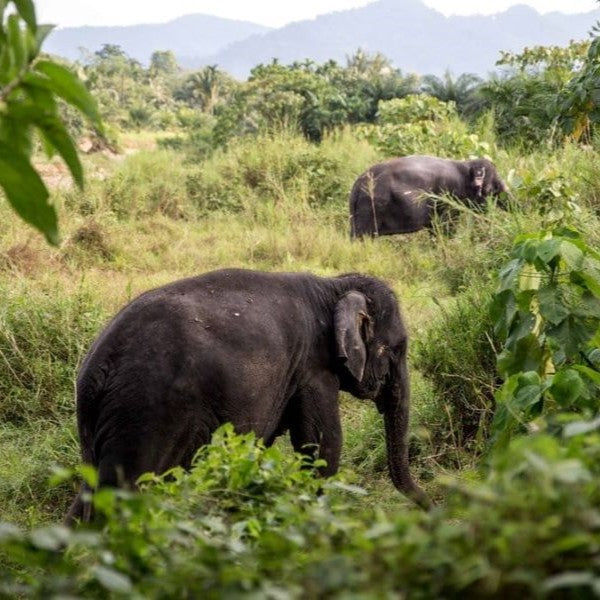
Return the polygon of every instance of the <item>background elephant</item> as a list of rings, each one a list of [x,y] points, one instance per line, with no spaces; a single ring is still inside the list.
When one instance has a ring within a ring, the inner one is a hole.
[[[486,197],[508,191],[507,187],[500,178],[492,162],[482,159],[459,161],[427,156],[414,155],[394,159],[374,165],[357,179],[350,194],[351,238],[367,235],[383,235],[414,232],[432,226],[435,209],[434,201],[427,197],[427,193],[438,195],[450,193],[458,199],[476,206],[485,204]]]
[[[318,446],[318,456],[328,461],[322,475],[334,474],[338,468],[342,439],[338,400],[340,388],[359,398],[374,400],[385,421],[389,470],[394,485],[424,507],[428,505],[427,497],[413,481],[408,469],[407,431],[409,415],[409,380],[407,368],[407,335],[394,293],[381,280],[356,274],[324,279],[308,274],[273,274],[243,270],[223,270],[180,281],[145,293],[123,308],[95,341],[83,363],[77,381],[77,418],[83,460],[99,469],[99,485],[132,486],[144,471],[162,472],[176,465],[189,466],[198,447],[209,442],[212,434],[222,423],[232,422],[238,432],[253,431],[269,444],[288,429],[295,450],[308,452],[307,445]],[[91,516],[79,493],[67,517],[67,522]]]

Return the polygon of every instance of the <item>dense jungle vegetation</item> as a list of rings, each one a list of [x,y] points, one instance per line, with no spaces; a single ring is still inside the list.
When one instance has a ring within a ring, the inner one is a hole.
[[[0,197],[0,597],[362,598],[517,597],[588,598],[600,596],[600,140],[599,135],[600,37],[564,48],[533,48],[499,57],[504,73],[484,80],[469,75],[437,77],[401,74],[382,56],[359,51],[344,64],[258,65],[247,82],[237,82],[214,66],[189,74],[180,71],[170,52],[156,51],[148,68],[127,57],[118,46],[105,46],[74,65],[38,54],[44,37],[29,1],[14,1],[18,14],[0,19],[0,183],[8,201]],[[283,441],[268,449],[251,435],[238,436],[226,425],[198,455],[191,473],[175,470],[169,478],[147,475],[138,494],[101,490],[93,498],[100,518],[94,526],[69,530],[59,524],[82,478],[94,486],[95,472],[80,464],[74,413],[74,375],[92,340],[118,308],[142,291],[173,280],[226,266],[332,275],[356,270],[386,279],[398,294],[409,327],[412,386],[411,460],[413,474],[437,504],[429,513],[417,509],[395,491],[386,474],[384,426],[373,404],[341,395],[344,435],[342,473],[328,481],[314,478],[310,466]],[[490,157],[511,189],[508,211],[494,206],[476,213],[445,199],[458,213],[453,235],[420,233],[350,242],[347,197],[356,176],[378,160],[411,152],[453,158]]]

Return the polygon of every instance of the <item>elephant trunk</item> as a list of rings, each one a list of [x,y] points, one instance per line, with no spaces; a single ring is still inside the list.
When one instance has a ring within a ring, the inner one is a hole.
[[[382,394],[384,397],[377,403],[383,408],[389,473],[395,487],[424,509],[430,508],[432,503],[424,492],[413,480],[409,470],[408,447],[408,441],[407,437],[409,417],[410,387],[406,359],[405,357],[400,360],[395,378]]]

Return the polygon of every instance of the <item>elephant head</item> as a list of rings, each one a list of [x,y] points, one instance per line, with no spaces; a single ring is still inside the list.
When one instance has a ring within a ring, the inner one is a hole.
[[[468,167],[469,189],[468,197],[477,204],[484,204],[486,199],[491,196],[499,196],[500,194],[508,192],[508,188],[499,176],[493,163],[485,159],[468,160]]]
[[[407,333],[401,318],[396,298],[392,291],[382,283],[374,284],[372,279],[368,289],[355,289],[348,292],[336,303],[334,318],[334,326],[338,357],[341,363],[340,374],[341,388],[360,398],[373,400],[384,419],[389,473],[395,487],[411,498],[422,507],[430,507],[430,502],[426,495],[414,482],[409,472],[407,435],[408,431],[410,395],[409,377],[407,365]]]

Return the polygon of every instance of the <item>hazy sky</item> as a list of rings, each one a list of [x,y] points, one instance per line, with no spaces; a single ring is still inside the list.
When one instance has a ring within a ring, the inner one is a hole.
[[[60,26],[87,25],[121,25],[139,23],[163,22],[184,14],[201,13],[249,21],[271,26],[279,26],[292,21],[310,18],[323,13],[366,5],[369,0],[180,0],[36,0],[39,22],[56,24]],[[593,0],[425,0],[426,4],[446,14],[492,13],[501,11],[516,3],[527,4],[542,12],[557,10],[564,12],[581,12],[600,8],[600,4]],[[400,5],[403,0],[397,0]]]

